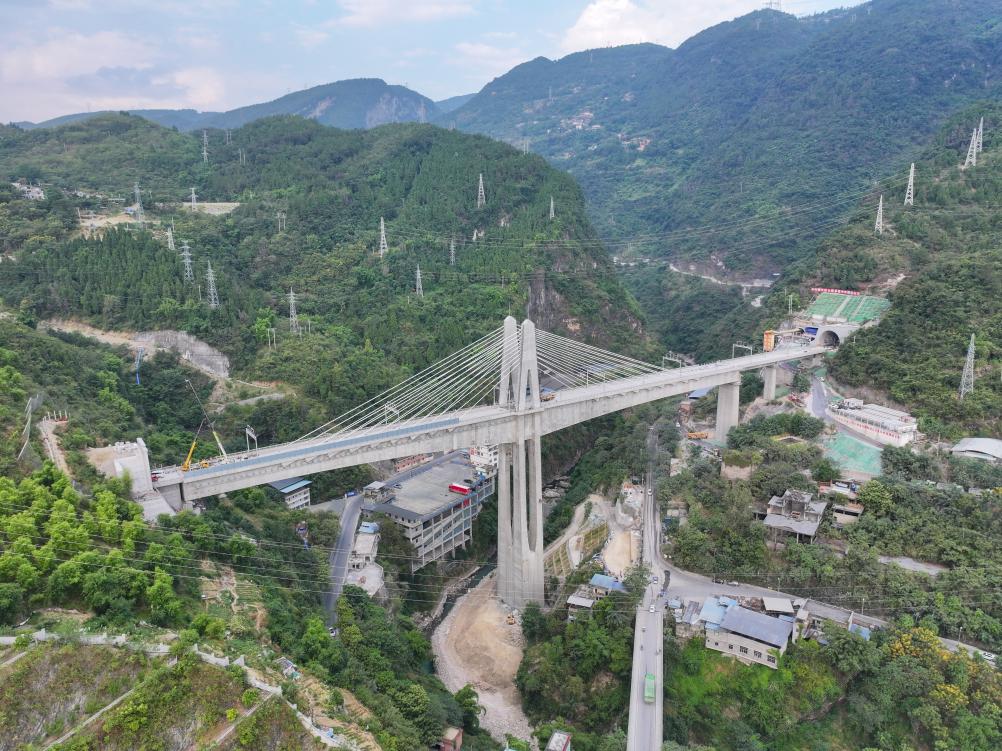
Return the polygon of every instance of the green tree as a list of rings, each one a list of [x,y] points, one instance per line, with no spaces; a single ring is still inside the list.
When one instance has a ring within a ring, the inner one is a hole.
[[[889,488],[878,480],[870,480],[861,487],[858,494],[858,499],[872,515],[881,516],[885,515],[891,510],[893,502],[893,497]]]

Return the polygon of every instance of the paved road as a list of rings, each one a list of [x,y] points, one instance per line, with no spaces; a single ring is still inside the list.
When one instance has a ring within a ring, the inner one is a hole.
[[[642,506],[643,547],[642,560],[658,578],[658,583],[653,582],[647,587],[637,613],[632,674],[627,751],[659,751],[662,745],[663,727],[663,657],[662,652],[664,633],[663,616],[666,596],[661,592],[663,573],[658,554],[660,530],[654,490],[654,463],[657,451],[656,436],[653,426],[648,435],[648,467],[645,480],[645,497]],[[652,675],[654,683],[654,701],[645,700],[645,685],[648,675]]]
[[[328,623],[332,625],[336,622],[336,605],[342,591],[347,571],[348,560],[353,547],[362,504],[362,496],[358,495],[347,499],[344,511],[341,517],[341,530],[336,547],[331,550],[329,558],[330,580],[330,589],[325,598],[325,606],[328,616]]]

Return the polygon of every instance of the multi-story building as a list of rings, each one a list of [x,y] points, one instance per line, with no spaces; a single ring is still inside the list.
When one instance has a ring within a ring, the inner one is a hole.
[[[370,483],[364,490],[363,511],[366,515],[383,514],[402,528],[406,537],[415,548],[416,557],[411,564],[412,571],[444,558],[458,548],[464,547],[472,538],[472,525],[484,502],[494,494],[495,478],[477,472],[468,459],[456,451],[394,476],[384,482]]]
[[[499,449],[497,445],[482,445],[480,446],[474,446],[469,449],[469,457],[471,462],[477,469],[482,471],[488,475],[494,475],[497,471],[499,460]]]
[[[777,618],[736,605],[728,607],[717,629],[706,631],[706,647],[735,657],[743,661],[762,664],[774,669],[777,667],[778,656],[784,654],[791,638],[795,639],[794,617]]]
[[[765,525],[770,531],[774,540],[780,534],[794,537],[800,542],[812,542],[817,532],[828,504],[827,501],[813,501],[813,494],[788,488],[782,496],[773,496],[770,500],[763,519]],[[761,511],[757,515],[761,516]]]
[[[288,508],[295,509],[310,505],[311,500],[310,489],[311,481],[299,477],[295,477],[290,479],[276,482],[269,483],[269,486],[280,493]]]

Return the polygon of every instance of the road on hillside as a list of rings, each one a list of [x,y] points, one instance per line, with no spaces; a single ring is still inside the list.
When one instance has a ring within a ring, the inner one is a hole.
[[[325,598],[325,608],[329,625],[333,625],[336,621],[336,605],[342,591],[347,573],[348,560],[354,545],[355,534],[359,519],[362,503],[362,494],[347,498],[341,518],[341,529],[338,541],[335,548],[331,550],[329,558],[330,588]]]

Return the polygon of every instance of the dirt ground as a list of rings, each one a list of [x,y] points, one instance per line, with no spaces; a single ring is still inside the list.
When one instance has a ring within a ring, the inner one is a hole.
[[[507,733],[526,740],[531,739],[531,727],[521,708],[520,698],[514,680],[523,652],[520,626],[506,624],[507,609],[495,598],[495,580],[492,574],[461,599],[433,634],[432,641],[438,675],[449,690],[455,692],[468,683],[473,685],[485,710],[480,724],[496,739],[503,742]]]
[[[622,577],[633,561],[633,554],[632,531],[627,529],[620,529],[611,533],[611,540],[604,549],[603,555],[606,566],[613,576]]]

